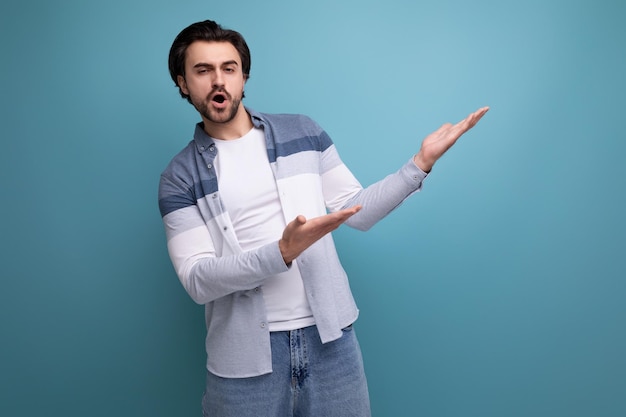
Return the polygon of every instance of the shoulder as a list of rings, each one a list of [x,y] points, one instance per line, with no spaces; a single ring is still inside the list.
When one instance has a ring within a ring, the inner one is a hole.
[[[284,131],[307,131],[313,134],[321,134],[323,130],[318,123],[308,116],[303,114],[275,113],[269,113],[251,112],[252,118],[259,123],[269,125],[272,129]]]
[[[269,122],[282,124],[283,122],[288,124],[293,123],[308,125],[317,125],[317,123],[310,117],[306,115],[302,114],[278,113],[274,114],[268,113],[259,113],[263,118]]]
[[[260,113],[248,110],[250,113],[254,124],[258,127],[268,128],[271,132],[271,138],[278,148],[281,144],[289,144],[290,147],[294,147],[301,150],[308,149],[312,149],[323,151],[332,145],[332,141],[328,135],[320,125],[309,116],[302,114],[282,114]]]
[[[187,145],[172,158],[164,170],[162,171],[161,176],[163,177],[178,178],[190,176],[190,167],[194,166],[196,148],[193,139]]]

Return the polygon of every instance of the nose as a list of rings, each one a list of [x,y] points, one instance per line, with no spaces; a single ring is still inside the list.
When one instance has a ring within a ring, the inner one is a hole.
[[[218,70],[214,72],[213,85],[214,88],[219,87],[223,87],[224,85],[224,79],[222,71]]]

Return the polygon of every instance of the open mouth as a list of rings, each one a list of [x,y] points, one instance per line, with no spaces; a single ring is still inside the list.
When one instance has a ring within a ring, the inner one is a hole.
[[[226,97],[224,95],[220,94],[216,94],[212,99],[214,101],[221,104],[222,103],[226,100]]]

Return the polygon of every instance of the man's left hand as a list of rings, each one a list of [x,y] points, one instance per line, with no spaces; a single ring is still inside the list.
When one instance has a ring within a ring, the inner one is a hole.
[[[451,148],[462,135],[476,125],[478,122],[489,109],[489,107],[483,107],[471,114],[461,121],[453,125],[449,123],[444,124],[438,129],[426,137],[422,143],[420,151],[414,157],[414,161],[417,166],[425,172],[430,172],[436,161],[450,148]]]

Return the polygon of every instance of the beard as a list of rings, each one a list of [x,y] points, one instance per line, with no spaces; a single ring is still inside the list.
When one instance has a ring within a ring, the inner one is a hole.
[[[196,109],[203,117],[205,119],[213,123],[228,123],[234,119],[239,109],[242,97],[237,97],[233,98],[229,93],[222,89],[218,89],[211,92],[205,99],[197,100],[192,97],[192,103]],[[215,108],[211,106],[211,98],[216,92],[220,92],[222,94],[228,99],[229,105],[224,108]]]

